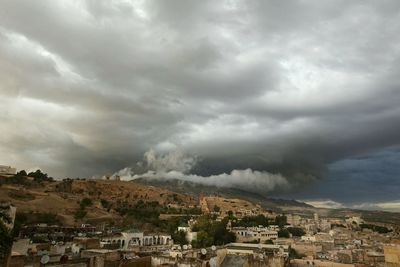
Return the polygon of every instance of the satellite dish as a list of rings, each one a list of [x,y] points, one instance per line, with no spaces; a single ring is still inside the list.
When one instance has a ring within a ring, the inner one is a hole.
[[[183,245],[183,249],[186,250],[188,249],[188,246],[187,245]]]
[[[48,255],[43,255],[40,260],[41,263],[43,264],[47,264],[49,262],[50,258]]]
[[[188,246],[188,249],[192,249],[192,245],[190,243]]]
[[[262,249],[262,244],[258,244],[258,248],[261,249]]]
[[[84,235],[82,233],[78,233],[78,236],[81,237]]]
[[[261,253],[258,255],[260,259],[263,259],[264,257],[265,256]]]
[[[211,249],[214,251],[216,250],[216,246],[214,245],[210,247],[212,248]]]
[[[201,254],[204,255],[208,254],[207,253],[207,250],[204,248],[201,249]]]
[[[51,243],[53,245],[57,244],[55,243],[57,242],[53,240]]]
[[[179,244],[178,249],[179,250],[183,249],[182,248]]]

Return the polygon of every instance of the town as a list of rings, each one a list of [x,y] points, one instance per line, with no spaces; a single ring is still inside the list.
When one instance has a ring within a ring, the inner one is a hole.
[[[1,249],[4,266],[12,267],[27,266],[93,267],[124,266],[216,266],[226,267],[231,266],[344,266],[400,266],[400,225],[369,222],[358,216],[340,218],[323,216],[317,213],[307,216],[302,213],[282,213],[242,199],[203,194],[196,198],[163,191],[157,191],[158,200],[149,192],[158,190],[153,187],[141,195],[133,196],[123,195],[124,201],[113,195],[112,186],[139,186],[132,183],[120,181],[118,177],[103,177],[96,180],[78,180],[66,179],[58,182],[39,171],[27,174],[6,166],[1,166],[1,183],[0,192],[7,192],[8,199],[2,194],[0,209],[2,217],[2,242],[6,241],[6,233],[11,240],[9,249]],[[67,201],[78,202],[73,221],[67,219],[63,221],[59,219],[65,211],[59,205],[59,214],[52,212],[26,211],[20,196],[15,194],[15,189],[21,191],[29,189],[33,199],[55,194],[64,196]],[[108,211],[116,216],[104,220],[87,217],[95,209]],[[96,187],[103,186],[109,188],[107,198],[85,188],[88,183],[93,191]]]

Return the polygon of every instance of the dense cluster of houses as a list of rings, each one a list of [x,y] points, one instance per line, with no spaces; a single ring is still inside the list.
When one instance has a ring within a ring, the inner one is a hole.
[[[192,217],[187,223],[179,226],[176,230],[184,232],[189,245],[175,244],[171,235],[164,233],[150,233],[135,229],[123,230],[112,227],[102,229],[86,224],[75,227],[41,224],[22,226],[19,239],[14,242],[7,266],[12,267],[28,266],[81,267],[148,266],[177,266],[181,267],[196,266],[213,266],[217,267],[240,266],[272,266],[276,267],[291,266],[316,266],[353,267],[374,266],[391,267],[400,266],[400,228],[392,225],[386,233],[379,233],[367,228],[360,227],[365,223],[361,217],[339,218],[320,218],[318,214],[308,218],[297,214],[287,214],[285,225],[277,225],[242,227],[233,227],[231,220],[227,224],[227,229],[235,234],[236,242],[217,247],[194,248],[189,244],[197,239],[199,233],[195,231],[196,217]],[[0,203],[0,208],[9,215],[12,220],[7,225],[11,230],[16,211],[15,207],[8,203]],[[301,235],[280,236],[280,232],[291,228],[301,229]],[[220,215],[214,212],[216,220],[220,220]],[[259,215],[266,211],[260,210]],[[277,215],[268,213],[269,216]]]

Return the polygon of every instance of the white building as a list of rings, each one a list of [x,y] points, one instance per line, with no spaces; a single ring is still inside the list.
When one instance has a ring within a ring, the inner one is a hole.
[[[329,232],[331,229],[331,224],[328,220],[324,219],[322,219],[319,224],[319,228],[321,232]]]
[[[266,227],[258,226],[260,227],[235,227],[230,231],[234,232],[239,242],[253,241],[256,240],[260,242],[264,242],[268,240],[273,240],[278,238],[278,232],[273,230],[271,230]]]
[[[352,224],[354,224],[359,225],[364,223],[364,221],[361,217],[357,216],[354,216],[345,220],[346,222],[347,223],[351,225]]]
[[[301,223],[301,217],[299,215],[295,215],[289,214],[287,216],[287,223],[293,226],[294,227],[299,226]]]
[[[0,165],[0,175],[15,175],[16,173],[16,168],[12,168],[11,166]]]
[[[106,244],[118,244],[120,249],[127,250],[130,248],[140,246],[150,246],[165,245],[169,245],[173,244],[172,236],[165,234],[145,234],[142,232],[138,232],[132,231],[130,232],[126,232],[116,233],[101,239],[101,245],[103,246]]]
[[[197,240],[197,232],[194,232],[192,231],[190,226],[178,226],[178,231],[181,231],[186,233],[186,240],[190,243],[195,240]]]

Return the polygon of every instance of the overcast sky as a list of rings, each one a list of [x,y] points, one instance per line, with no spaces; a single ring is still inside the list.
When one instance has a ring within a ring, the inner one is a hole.
[[[0,164],[12,165],[20,169],[40,168],[56,177],[92,176],[112,173],[143,159],[143,154],[151,149],[163,153],[177,150],[200,159],[193,172],[200,175],[216,175],[249,168],[259,171],[282,175],[300,193],[319,185],[317,192],[307,197],[350,203],[365,202],[365,190],[372,190],[368,201],[398,201],[400,197],[394,193],[375,195],[374,184],[384,185],[383,190],[400,189],[399,175],[400,111],[400,1],[305,1],[190,1],[186,0],[156,1],[52,1],[36,1],[0,0]],[[341,189],[348,184],[365,186],[361,193],[343,194]],[[338,190],[326,192],[321,184]]]

